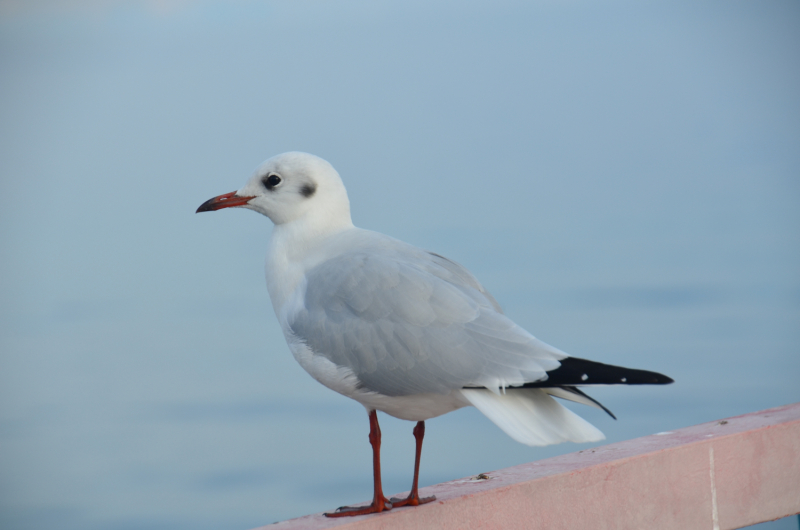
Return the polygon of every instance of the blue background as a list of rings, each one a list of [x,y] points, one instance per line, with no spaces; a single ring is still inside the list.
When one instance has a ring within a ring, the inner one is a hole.
[[[355,222],[450,257],[471,269],[517,322],[540,338],[576,356],[664,372],[678,381],[669,387],[601,388],[591,393],[619,416],[617,423],[593,408],[574,407],[613,442],[800,401],[800,35],[798,2],[384,1],[312,1],[32,2],[0,1],[0,418],[0,527],[18,529],[244,529],[371,498],[371,462],[363,407],[318,385],[293,361],[275,320],[263,280],[263,260],[272,224],[248,210],[194,215],[203,200],[239,188],[263,159],[286,150],[306,150],[330,160],[348,185]],[[517,444],[472,408],[428,422],[420,483],[427,485],[586,448],[575,443],[536,449]],[[382,416],[385,491],[400,492],[410,487],[413,461],[412,424]],[[793,518],[766,525],[771,529],[797,527]]]

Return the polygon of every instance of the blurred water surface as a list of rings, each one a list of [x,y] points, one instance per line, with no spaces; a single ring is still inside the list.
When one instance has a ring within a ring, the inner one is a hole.
[[[290,356],[271,309],[263,278],[263,259],[271,227],[269,221],[245,210],[193,215],[203,200],[239,188],[262,159],[287,150],[304,150],[330,159],[348,185],[355,222],[448,256],[471,269],[517,322],[545,341],[577,356],[665,372],[678,382],[664,388],[602,388],[591,392],[619,416],[616,422],[591,408],[578,411],[616,441],[800,401],[800,208],[800,34],[797,2],[448,2],[115,2],[0,2],[0,235],[0,527],[12,529],[244,529],[371,498],[371,463],[363,408],[313,382]],[[514,442],[473,409],[429,421],[420,481],[436,483],[582,449],[576,444],[533,449]],[[385,490],[395,492],[409,488],[413,462],[412,424],[382,416]],[[774,530],[796,526],[792,518],[763,526]]]

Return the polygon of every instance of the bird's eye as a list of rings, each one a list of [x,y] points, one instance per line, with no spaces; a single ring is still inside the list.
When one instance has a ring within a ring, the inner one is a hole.
[[[279,176],[275,174],[271,174],[262,181],[264,185],[268,190],[272,190],[282,182],[282,180]]]

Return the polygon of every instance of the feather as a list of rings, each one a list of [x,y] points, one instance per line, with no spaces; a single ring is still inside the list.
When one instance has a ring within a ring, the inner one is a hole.
[[[617,419],[613,413],[599,402],[575,387],[551,387],[542,389],[548,394],[563,399],[590,406],[601,409],[614,419]]]
[[[606,437],[598,429],[559,403],[543,389],[508,389],[505,394],[499,395],[485,389],[462,389],[462,394],[468,401],[513,439],[521,443],[532,446],[541,446],[568,441],[581,443],[601,441]]]
[[[547,378],[543,380],[525,383],[524,388],[536,388],[560,386],[622,385],[661,384],[669,384],[675,381],[671,378],[656,372],[628,368],[572,357],[568,357],[560,360],[560,367],[547,373]]]

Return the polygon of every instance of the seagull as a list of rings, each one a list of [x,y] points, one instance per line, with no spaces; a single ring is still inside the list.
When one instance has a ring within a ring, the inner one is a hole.
[[[451,260],[380,233],[353,226],[348,195],[341,178],[331,164],[315,155],[290,151],[265,160],[241,189],[209,199],[197,209],[198,213],[232,207],[247,208],[267,216],[274,224],[266,264],[266,281],[273,308],[294,358],[313,378],[329,388],[364,405],[370,424],[369,440],[372,447],[374,495],[370,506],[344,507],[325,515],[332,517],[360,515],[432,502],[436,497],[420,497],[418,489],[419,468],[426,420],[472,405],[515,440],[533,447],[564,442],[595,442],[605,438],[601,431],[553,399],[558,398],[610,411],[577,387],[602,385],[669,384],[674,380],[656,372],[620,367],[574,357],[538,339],[506,316],[497,301],[466,268]],[[385,498],[381,484],[380,457],[381,435],[376,410],[415,423],[416,453],[412,485],[408,498]]]

